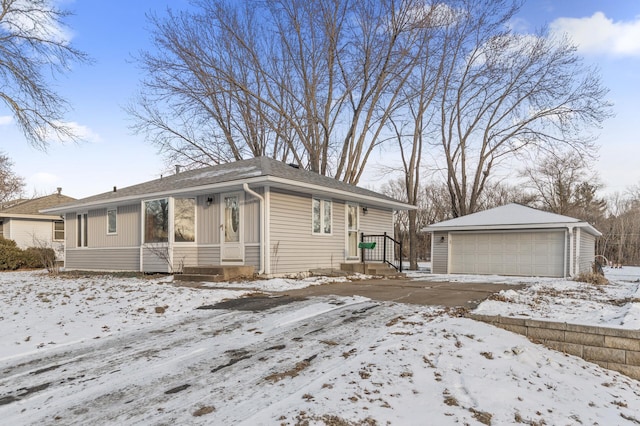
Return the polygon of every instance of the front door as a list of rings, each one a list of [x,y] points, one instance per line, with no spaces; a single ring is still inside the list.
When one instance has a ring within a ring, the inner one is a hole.
[[[359,257],[358,242],[359,216],[359,210],[357,204],[347,204],[347,256],[351,259],[355,259]]]
[[[243,227],[242,220],[242,193],[228,193],[221,196],[221,218],[220,231],[221,251],[220,249],[221,259],[221,264],[233,264],[244,263]]]

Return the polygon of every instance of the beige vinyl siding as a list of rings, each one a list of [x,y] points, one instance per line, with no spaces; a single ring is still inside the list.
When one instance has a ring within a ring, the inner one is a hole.
[[[71,213],[65,213],[65,241],[67,249],[77,247],[77,215],[76,211]]]
[[[52,244],[53,230],[53,222],[49,220],[23,219],[15,218],[11,218],[11,220],[4,219],[5,223],[9,222],[7,227],[11,232],[5,232],[5,238],[10,239],[16,242],[17,246],[23,249],[30,247],[48,246]]]
[[[338,268],[345,258],[345,202],[337,200],[332,200],[332,235],[312,235],[312,195],[287,192],[273,189],[270,196],[270,223],[268,227],[270,234],[270,242],[271,270],[272,274],[281,274],[301,272],[316,268]]]
[[[595,258],[595,238],[594,236],[583,231],[580,231],[580,251],[578,261],[578,268],[577,273],[590,272],[592,269],[592,264]]]
[[[448,274],[448,256],[449,250],[448,232],[434,232],[432,236],[433,240],[433,249],[431,259],[431,272],[435,274]],[[444,238],[442,242],[440,240]]]
[[[159,244],[152,247],[145,246],[142,250],[143,261],[142,272],[160,272],[165,273],[169,272],[169,268],[167,252],[168,248],[165,244]]]
[[[245,245],[245,258],[244,265],[251,265],[256,267],[256,271],[259,267],[260,259],[260,246],[256,244]]]
[[[220,246],[198,246],[198,266],[216,265],[220,264]]]
[[[181,271],[183,266],[198,266],[198,247],[194,245],[187,245],[189,246],[175,244],[173,247],[173,271]]]
[[[131,247],[129,248],[119,248],[115,249],[107,248],[99,248],[95,249],[85,248],[75,248],[67,249],[66,254],[65,268],[69,269],[86,270],[119,271],[139,271],[140,267],[139,257],[140,253],[139,247]]]
[[[360,231],[365,234],[383,235],[385,231],[390,238],[394,238],[393,219],[393,211],[369,207],[368,208],[367,214],[363,214],[362,209],[362,205],[360,205],[359,211]]]
[[[219,216],[220,212],[220,207],[219,202],[220,198],[219,194],[209,194],[197,197],[197,203],[196,218],[197,222],[196,229],[197,234],[196,241],[199,244],[218,244],[220,239],[220,220]],[[207,198],[212,198],[212,203],[207,205]]]
[[[260,203],[258,199],[245,192],[244,211],[244,242],[249,244],[252,243],[259,243],[260,237],[260,222],[259,218],[260,212]]]
[[[89,211],[89,247],[96,247],[100,248],[113,247],[124,247],[139,246],[141,239],[141,216],[140,218],[141,207],[139,203],[123,206],[117,206],[116,221],[116,234],[107,234],[107,208]]]

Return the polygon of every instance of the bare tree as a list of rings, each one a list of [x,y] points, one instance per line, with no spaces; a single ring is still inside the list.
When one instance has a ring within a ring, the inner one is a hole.
[[[461,216],[478,211],[480,197],[494,171],[502,162],[530,149],[552,150],[559,145],[585,153],[593,151],[592,137],[585,129],[599,126],[609,115],[609,105],[604,98],[607,92],[602,86],[596,70],[585,66],[575,52],[575,48],[568,39],[555,37],[545,32],[535,35],[523,35],[514,33],[507,24],[518,9],[520,2],[508,0],[461,0],[449,3],[457,10],[456,19],[446,29],[446,48],[449,60],[442,81],[435,126],[439,132],[439,137],[433,141],[434,150],[437,146],[444,157],[444,168],[454,216]]]
[[[70,13],[56,7],[51,0],[1,0],[0,5],[0,99],[12,114],[29,143],[38,148],[45,149],[52,138],[63,140],[77,140],[79,136],[74,133],[74,129],[64,123],[63,118],[68,106],[67,101],[51,88],[47,80],[47,74],[62,74],[69,71],[72,62],[84,62],[88,60],[86,55],[70,45],[65,31],[64,20]]]
[[[597,197],[597,192],[602,186],[596,173],[592,171],[591,165],[586,157],[581,156],[574,151],[557,153],[550,153],[523,170],[520,175],[526,178],[525,186],[532,190],[537,199],[538,206],[545,210],[564,215],[574,216],[596,225],[604,216],[606,208],[606,201]]]
[[[13,163],[6,155],[0,153],[0,203],[4,203],[20,196],[24,190],[25,184],[24,179],[21,177],[16,175],[12,169]]]
[[[170,12],[167,19],[151,18],[158,53],[143,53],[140,60],[147,75],[138,104],[128,108],[136,119],[136,130],[144,132],[169,160],[190,166],[220,163],[260,155],[293,160],[307,168],[350,183],[358,183],[371,151],[384,140],[384,126],[397,102],[413,61],[411,46],[416,35],[413,29],[413,1],[375,0],[279,0],[228,2],[208,0],[196,0],[193,12]]]

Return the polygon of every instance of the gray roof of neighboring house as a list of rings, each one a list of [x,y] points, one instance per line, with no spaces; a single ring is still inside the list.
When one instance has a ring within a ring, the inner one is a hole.
[[[63,204],[67,204],[76,200],[77,199],[58,193],[50,195],[26,200],[21,200],[17,203],[13,203],[8,207],[0,209],[0,217],[39,216],[37,215],[43,216],[40,211],[55,207]]]
[[[239,185],[245,182],[250,183],[268,183],[273,186],[295,186],[332,193],[346,193],[356,197],[378,200],[381,204],[400,209],[407,209],[413,207],[407,204],[376,192],[345,183],[338,180],[299,168],[294,167],[283,162],[266,157],[255,158],[182,172],[143,183],[88,197],[66,205],[46,210],[50,212],[70,211],[75,208],[112,204],[126,200],[133,200],[162,195],[167,195],[190,191],[199,191],[204,194],[208,189],[228,186]]]
[[[597,236],[602,234],[586,222],[571,217],[539,210],[518,204],[512,203],[506,205],[456,218],[437,223],[428,226],[423,230],[430,231],[481,230],[496,229],[520,229],[543,228],[562,228],[570,226],[574,226],[584,228],[590,233]]]

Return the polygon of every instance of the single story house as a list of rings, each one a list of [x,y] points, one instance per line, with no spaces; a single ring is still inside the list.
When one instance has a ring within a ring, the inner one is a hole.
[[[65,205],[46,210],[47,214],[63,215],[66,225],[65,267],[69,269],[109,271],[179,272],[184,266],[252,265],[258,273],[266,275],[281,275],[301,273],[317,268],[338,268],[342,262],[359,262],[361,254],[357,244],[362,233],[394,234],[394,210],[408,209],[412,206],[373,191],[355,186],[266,157],[259,157],[232,163],[181,172],[155,180],[124,188],[118,188]]]
[[[514,203],[430,225],[424,229],[432,234],[431,260],[433,273],[448,274],[491,274],[520,276],[571,277],[590,271],[595,258],[595,239],[602,234],[588,223],[566,216],[542,211]]]
[[[54,249],[58,259],[62,259],[64,255],[65,228],[63,218],[58,214],[44,214],[39,211],[74,201],[75,199],[62,194],[62,189],[58,188],[56,194],[30,199],[23,199],[13,202],[5,203],[0,209],[0,236],[15,241],[18,247],[24,249],[30,247],[49,247]]]

